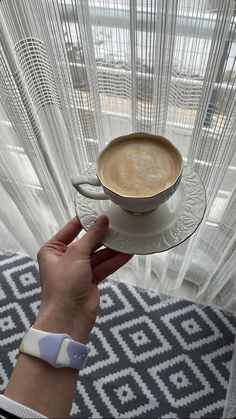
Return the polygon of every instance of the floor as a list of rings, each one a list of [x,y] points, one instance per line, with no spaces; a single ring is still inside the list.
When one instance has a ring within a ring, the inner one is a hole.
[[[101,303],[99,314],[89,345],[91,350],[86,367],[80,374],[76,396],[72,407],[71,416],[83,418],[115,418],[122,417],[142,418],[146,417],[173,418],[200,418],[222,417],[230,373],[233,347],[236,330],[236,318],[228,316],[218,309],[200,306],[179,298],[161,298],[156,291],[143,292],[129,284],[112,282],[106,279],[100,287]],[[18,347],[25,329],[34,321],[39,305],[40,292],[38,271],[35,262],[29,258],[21,255],[5,256],[0,254],[0,360],[0,391],[4,390],[18,354]]]

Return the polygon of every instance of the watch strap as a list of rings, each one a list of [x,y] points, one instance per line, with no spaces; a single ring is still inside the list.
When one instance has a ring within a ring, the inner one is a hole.
[[[39,358],[56,368],[67,367],[80,370],[84,368],[87,358],[89,350],[86,345],[80,343],[73,340],[68,334],[50,333],[36,329],[30,327],[24,336],[20,348],[20,352]]]

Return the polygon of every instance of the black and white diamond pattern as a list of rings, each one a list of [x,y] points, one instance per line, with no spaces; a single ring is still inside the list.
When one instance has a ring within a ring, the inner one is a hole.
[[[101,299],[100,310],[100,314],[97,320],[97,324],[105,323],[109,320],[110,321],[117,318],[120,318],[126,314],[133,312],[133,308],[129,301],[126,297],[124,293],[122,293],[120,289],[117,285],[113,284],[113,286],[110,285],[109,282],[104,282],[102,286],[103,291],[100,298]]]
[[[202,360],[206,363],[206,365],[213,373],[218,381],[221,385],[223,387],[227,390],[228,383],[228,379],[231,367],[232,353],[234,344],[231,344],[217,349],[211,353],[205,354],[207,355],[202,356]]]
[[[101,330],[94,326],[93,333],[93,341],[89,342],[88,346],[90,350],[88,359],[85,368],[80,372],[81,376],[87,375],[99,369],[102,369],[107,366],[111,366],[112,364],[116,364],[119,360],[116,354]]]
[[[176,338],[181,346],[186,350],[192,350],[202,346],[207,345],[216,340],[223,335],[214,323],[207,315],[202,308],[195,305],[190,305],[179,309],[173,312],[167,314],[162,317],[162,320]]]
[[[179,408],[191,405],[194,401],[198,401],[203,397],[213,393],[214,391],[210,384],[206,379],[203,373],[188,355],[183,354],[171,359],[169,359],[157,366],[153,367],[148,370],[158,386],[160,393],[161,391],[172,407]]]
[[[7,373],[6,373],[2,362],[0,362],[0,392],[3,392],[6,387],[8,380],[8,378]]]
[[[112,332],[118,343],[122,348],[124,352],[128,357],[132,363],[142,362],[154,356],[165,352],[170,350],[171,346],[159,329],[157,325],[147,316],[142,316],[136,319],[133,319],[122,324],[120,324],[112,328]],[[154,341],[156,346],[151,345]]]
[[[94,383],[97,393],[101,395],[103,400],[108,408],[110,413],[114,418],[121,417],[131,418],[139,416],[143,417],[144,414],[158,408],[159,403],[145,383],[137,371],[133,368],[129,367],[115,372],[98,379]]]
[[[236,319],[228,316],[215,308],[201,307],[181,299],[162,298],[154,291],[143,292],[132,286],[105,281],[100,287],[101,301],[99,316],[89,344],[90,352],[86,367],[81,371],[77,386],[77,392],[71,411],[71,417],[92,418],[112,418],[124,417],[151,418],[156,417],[164,419],[185,417],[196,418],[222,417],[231,366],[233,346],[236,330]],[[38,272],[36,263],[29,258],[21,255],[5,256],[0,254],[0,390],[3,391],[17,359],[19,343],[25,331],[34,321],[39,308],[40,289]]]
[[[16,299],[20,300],[33,295],[39,295],[40,291],[38,280],[38,273],[36,265],[34,261],[29,260],[29,261],[19,266],[14,266],[10,268],[4,270],[2,273],[13,292]]]

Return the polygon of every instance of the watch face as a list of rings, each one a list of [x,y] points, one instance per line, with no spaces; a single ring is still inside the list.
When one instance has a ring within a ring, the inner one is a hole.
[[[78,369],[82,369],[83,365],[87,358],[88,352],[86,346],[72,340],[71,339],[68,343],[67,349],[66,349],[70,359],[70,365],[68,365],[72,368]]]

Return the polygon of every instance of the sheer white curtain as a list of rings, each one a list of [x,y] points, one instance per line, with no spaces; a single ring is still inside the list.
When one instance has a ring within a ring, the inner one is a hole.
[[[206,188],[207,208],[203,222],[195,234],[183,244],[163,254],[134,258],[133,262],[114,277],[119,280],[130,281],[141,287],[158,289],[164,294],[183,295],[196,301],[217,305],[235,313],[236,240],[236,139],[236,24],[234,0],[154,0],[150,1],[106,0],[9,0],[0,2],[0,237],[0,247],[2,251],[27,253],[34,257],[39,246],[46,240],[75,213],[73,200],[74,192],[70,182],[70,177],[84,172],[96,159],[99,150],[114,137],[134,131],[144,131],[166,135],[179,148],[186,162],[198,172]]]

